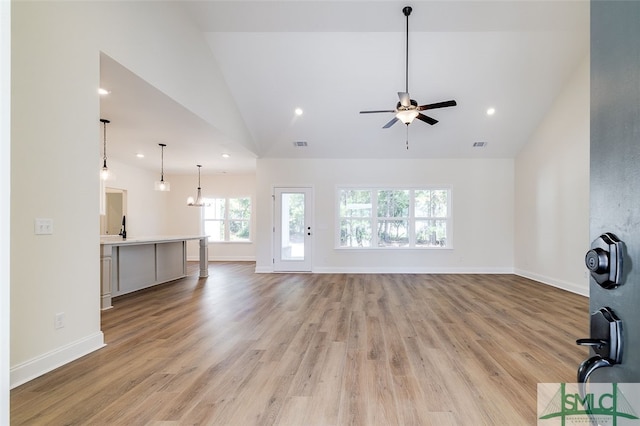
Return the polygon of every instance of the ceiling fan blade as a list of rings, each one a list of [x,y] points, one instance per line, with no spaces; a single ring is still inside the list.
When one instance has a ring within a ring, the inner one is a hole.
[[[417,109],[420,111],[439,108],[455,106],[458,104],[455,100],[450,100],[448,101],[447,101],[435,103],[419,106]]]
[[[383,128],[388,128],[390,127],[398,121],[400,120],[396,117],[393,118],[393,119],[388,122],[388,123],[383,126]]]
[[[396,111],[394,110],[371,110],[369,111],[360,111],[361,114],[374,113],[392,113]]]
[[[410,98],[409,93],[405,92],[398,92],[398,95],[400,100],[400,104],[405,107],[409,107],[411,106],[411,102]]]
[[[432,118],[421,113],[420,113],[415,117],[418,119],[431,125],[438,123],[438,120]]]

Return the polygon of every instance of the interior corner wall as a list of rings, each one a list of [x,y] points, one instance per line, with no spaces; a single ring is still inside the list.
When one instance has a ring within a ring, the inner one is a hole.
[[[11,3],[11,220],[10,383],[14,387],[102,346],[105,340],[100,329],[99,264],[99,199],[100,134],[98,86],[100,52],[104,52],[161,90],[202,116],[221,111],[223,130],[227,135],[242,137],[246,132],[237,122],[223,81],[212,82],[209,77],[220,75],[206,42],[174,2],[92,2],[30,1]],[[53,235],[34,235],[34,218],[53,219]],[[64,327],[55,329],[54,316],[64,312]]]
[[[344,160],[340,159],[259,159],[257,163],[257,231],[256,272],[269,272],[273,271],[273,199],[274,187],[311,187],[313,192],[314,238],[312,272],[380,273],[509,273],[513,271],[513,196],[514,164],[512,159],[409,160],[371,159]],[[441,185],[452,187],[453,237],[453,249],[336,249],[337,229],[337,188],[342,185],[372,187],[419,187]]]
[[[530,140],[515,159],[515,272],[520,275],[583,295],[588,295],[589,285],[584,260],[584,256],[589,247],[589,155],[590,85],[589,58],[587,55],[571,77]]]

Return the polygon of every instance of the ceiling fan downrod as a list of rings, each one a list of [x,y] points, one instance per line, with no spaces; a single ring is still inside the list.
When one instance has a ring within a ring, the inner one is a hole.
[[[403,8],[403,12],[406,17],[406,49],[405,54],[406,52],[405,59],[405,93],[408,93],[408,64],[409,42],[409,16],[412,12],[412,8],[410,6],[406,6]]]

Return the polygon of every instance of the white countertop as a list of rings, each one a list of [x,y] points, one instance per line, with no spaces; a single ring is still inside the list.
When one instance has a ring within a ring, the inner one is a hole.
[[[102,235],[100,238],[100,245],[123,245],[136,244],[159,243],[177,241],[198,240],[208,237],[205,235],[176,235],[154,236],[134,236],[124,239],[120,236],[114,235]]]

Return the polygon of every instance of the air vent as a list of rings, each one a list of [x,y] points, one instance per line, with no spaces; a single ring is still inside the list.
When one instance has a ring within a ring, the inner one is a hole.
[[[306,141],[294,141],[293,144],[296,147],[307,147],[307,145],[308,145]]]
[[[474,142],[473,145],[474,148],[482,148],[486,147],[488,143],[486,142]]]

